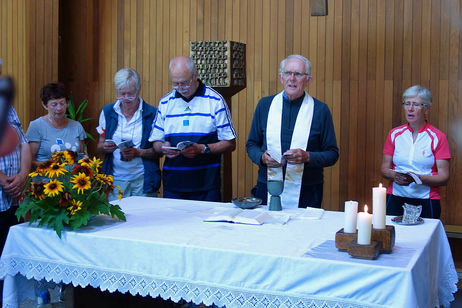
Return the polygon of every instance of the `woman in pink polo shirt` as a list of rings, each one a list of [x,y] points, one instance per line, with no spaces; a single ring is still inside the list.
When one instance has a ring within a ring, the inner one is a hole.
[[[445,186],[449,178],[449,163],[451,156],[448,142],[445,134],[427,122],[426,118],[432,103],[432,96],[429,90],[419,85],[414,85],[406,90],[403,94],[403,103],[407,124],[393,128],[389,133],[384,146],[381,172],[383,177],[390,180],[387,192],[387,215],[403,215],[403,204],[423,205],[421,217],[428,218],[439,218],[441,210],[439,186]]]

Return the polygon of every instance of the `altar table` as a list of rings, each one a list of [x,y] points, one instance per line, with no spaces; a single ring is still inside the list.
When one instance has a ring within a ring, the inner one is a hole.
[[[428,307],[448,306],[456,290],[457,276],[445,231],[439,220],[425,219],[423,224],[412,226],[396,225],[396,242],[392,254],[381,254],[377,260],[354,259],[346,253],[335,250],[335,232],[343,227],[343,213],[326,211],[319,220],[301,219],[304,209],[283,210],[292,218],[285,224],[250,225],[202,221],[218,207],[231,207],[231,204],[155,198],[131,197],[118,201],[128,219],[125,223],[103,216],[94,217],[87,226],[76,231],[64,230],[61,240],[53,230],[26,223],[11,227],[0,262],[0,278],[5,279],[3,307],[17,307],[19,300],[34,296],[33,279],[69,283],[75,286],[90,286],[104,290],[126,292],[178,301],[183,300],[229,307]],[[387,224],[391,224],[391,217],[387,217]]]

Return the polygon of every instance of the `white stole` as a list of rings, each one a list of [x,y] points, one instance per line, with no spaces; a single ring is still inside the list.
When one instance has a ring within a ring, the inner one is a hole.
[[[314,99],[306,92],[297,117],[290,145],[290,149],[294,149],[299,148],[306,151],[312,122],[314,106]],[[281,132],[282,116],[283,96],[282,92],[274,96],[269,110],[266,131],[266,138],[268,151],[282,155],[281,142]],[[299,202],[302,178],[304,169],[304,163],[299,164],[287,164],[284,185],[284,189],[281,195],[282,206],[286,208],[297,208]],[[283,170],[281,166],[280,168],[267,168],[267,180],[283,180]],[[270,196],[268,194],[268,204]]]

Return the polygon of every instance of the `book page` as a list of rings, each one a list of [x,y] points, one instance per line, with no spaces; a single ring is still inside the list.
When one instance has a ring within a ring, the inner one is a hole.
[[[204,221],[209,222],[223,221],[230,222],[234,222],[234,217],[242,212],[243,212],[243,210],[238,208],[231,208],[227,209],[221,209],[217,211],[216,211],[210,216],[204,219]]]
[[[297,217],[301,219],[318,220],[322,217],[324,213],[324,209],[320,208],[307,207],[306,209],[302,211],[302,213]]]
[[[263,224],[272,220],[273,218],[269,213],[265,211],[261,211],[243,210],[243,211],[236,215],[232,220],[236,223],[248,224],[259,225]]]
[[[422,181],[421,180],[415,173],[411,172],[407,172],[407,174],[411,176],[416,184],[422,184]]]

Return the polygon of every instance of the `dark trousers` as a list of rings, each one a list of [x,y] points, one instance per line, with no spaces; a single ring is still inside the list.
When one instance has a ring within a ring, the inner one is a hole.
[[[181,199],[188,200],[209,201],[216,202],[220,202],[221,200],[221,194],[220,189],[216,189],[208,191],[188,192],[176,192],[168,191],[164,189],[163,192],[163,198]]]
[[[1,248],[0,252],[2,251],[5,243],[10,226],[17,224],[18,224],[18,220],[15,215],[14,215],[17,208],[18,207],[14,206],[7,210],[2,212],[0,212],[0,242]]]
[[[300,196],[298,207],[301,208],[305,208],[308,206],[310,207],[321,208],[322,201],[323,195],[323,184],[316,184],[314,185],[306,185],[301,187]],[[267,184],[265,183],[257,182],[257,185],[252,188],[251,193],[253,197],[259,198],[263,200],[261,204],[268,204],[267,199]]]
[[[403,207],[404,203],[415,205],[422,205],[422,212],[420,216],[424,218],[432,218],[439,219],[441,210],[440,200],[436,199],[419,199],[402,197],[389,194],[387,196],[386,215],[398,216],[403,215],[404,211]]]
[[[1,247],[0,250],[0,254],[3,250],[3,248],[6,241],[7,236],[10,226],[12,226],[16,224],[18,224],[18,220],[14,214],[17,208],[15,205],[14,207],[10,207],[7,211],[0,212],[0,243]],[[3,283],[3,280],[0,280],[0,304],[2,300]]]

